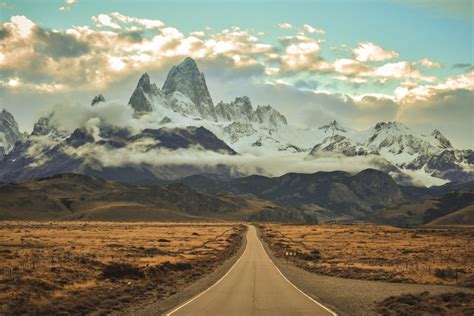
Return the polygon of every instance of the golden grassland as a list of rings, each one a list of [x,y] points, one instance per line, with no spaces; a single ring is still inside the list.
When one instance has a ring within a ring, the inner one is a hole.
[[[240,245],[245,227],[239,224],[211,223],[152,223],[98,222],[0,222],[0,314],[20,314],[25,313],[46,314],[69,313],[78,314],[91,313],[106,314],[123,308],[138,300],[167,297],[201,276],[212,271],[216,266],[234,253]]]
[[[413,283],[456,285],[470,287],[474,287],[474,227],[433,229],[435,228],[405,229],[388,226],[365,224],[343,225],[289,225],[267,224],[260,226],[262,236],[270,245],[277,256],[284,257],[294,262],[299,266],[309,271],[338,277]]]

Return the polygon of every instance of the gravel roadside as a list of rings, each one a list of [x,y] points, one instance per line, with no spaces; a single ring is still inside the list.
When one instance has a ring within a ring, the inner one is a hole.
[[[410,293],[417,293],[428,291],[432,294],[439,294],[449,292],[462,292],[474,294],[474,289],[470,288],[451,286],[416,284],[392,283],[376,281],[370,281],[351,279],[346,279],[315,274],[301,269],[281,258],[275,257],[266,243],[260,238],[267,253],[284,275],[299,288],[322,304],[330,308],[335,311],[340,315],[362,315],[366,316],[375,315],[379,315],[374,311],[375,303],[383,300],[387,297]]]

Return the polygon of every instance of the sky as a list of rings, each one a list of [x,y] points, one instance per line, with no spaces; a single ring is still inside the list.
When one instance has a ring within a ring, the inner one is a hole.
[[[108,99],[126,103],[142,73],[147,72],[160,87],[169,69],[188,56],[194,58],[205,75],[214,102],[231,100],[238,96],[248,95],[254,104],[271,104],[286,116],[291,125],[320,126],[335,118],[344,126],[356,129],[366,129],[381,121],[399,121],[416,130],[428,133],[436,127],[459,148],[474,148],[473,0],[430,0],[317,1],[299,0],[207,1],[40,0],[0,1],[0,108],[4,107],[14,115],[24,131],[30,131],[35,121],[53,106],[88,102],[99,92]]]

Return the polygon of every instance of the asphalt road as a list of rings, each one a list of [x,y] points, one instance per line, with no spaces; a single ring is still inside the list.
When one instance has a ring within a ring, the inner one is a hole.
[[[166,314],[175,316],[182,315],[289,315],[337,315],[304,293],[286,279],[267,255],[258,237],[254,226],[250,226],[247,235],[247,245],[245,251],[238,260],[222,278],[206,290],[190,300],[172,310]]]

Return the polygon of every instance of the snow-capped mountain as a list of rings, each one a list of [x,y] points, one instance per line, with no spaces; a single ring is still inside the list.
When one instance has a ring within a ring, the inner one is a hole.
[[[372,128],[366,131],[348,133],[335,122],[321,127],[325,131],[330,130],[329,126],[339,126],[338,130],[332,129],[334,136],[328,137],[313,147],[309,156],[315,158],[323,154],[343,155],[348,157],[373,155],[381,157],[400,170],[408,173],[419,172],[438,178],[454,181],[468,181],[474,179],[473,168],[473,150],[458,150],[453,148],[450,142],[439,130],[435,130],[429,135],[419,134],[398,122],[379,122]]]
[[[11,151],[16,142],[22,139],[23,135],[20,133],[18,125],[15,119],[12,114],[7,111],[8,110],[3,109],[0,113],[0,161],[3,156]]]
[[[318,171],[318,163],[331,161],[332,170],[350,170],[354,172],[370,167],[388,172],[397,179],[406,183],[407,179],[427,184],[440,184],[446,181],[466,181],[474,179],[474,155],[472,150],[460,150],[453,148],[451,142],[437,129],[428,135],[418,134],[399,122],[381,122],[365,131],[357,131],[333,121],[323,126],[300,127],[288,123],[284,115],[269,105],[253,105],[248,97],[238,97],[228,103],[220,101],[215,106],[206,84],[205,77],[193,59],[187,57],[183,62],[171,69],[161,89],[152,81],[147,73],[142,75],[127,104],[116,110],[128,116],[118,124],[108,120],[117,105],[106,101],[102,94],[95,96],[87,107],[87,115],[79,115],[84,118],[79,126],[72,128],[63,122],[60,116],[53,111],[39,119],[27,139],[21,139],[17,124],[9,113],[4,111],[0,116],[0,146],[8,153],[0,163],[0,180],[14,180],[27,177],[51,175],[60,172],[78,172],[114,179],[135,182],[159,178],[172,179],[199,173],[239,174],[260,173],[267,175],[277,175],[283,165],[286,172],[307,170],[311,172]],[[271,173],[267,168],[279,159],[283,159]]]
[[[319,127],[319,129],[324,131],[324,133],[331,133],[331,135],[335,135],[334,134],[339,132],[346,133],[346,130],[335,120],[326,125]]]
[[[188,57],[180,64],[171,68],[162,89],[163,93],[172,100],[176,100],[178,102],[183,99],[183,96],[188,98],[192,104],[191,108],[195,108],[201,117],[207,119],[215,119],[216,117],[213,101],[209,93],[205,79],[204,74],[200,72],[195,61]]]

